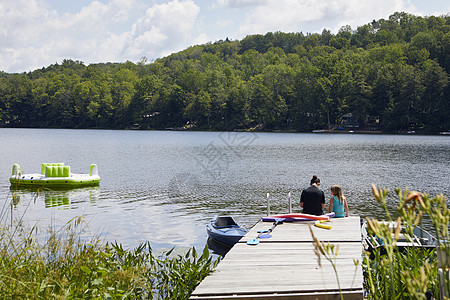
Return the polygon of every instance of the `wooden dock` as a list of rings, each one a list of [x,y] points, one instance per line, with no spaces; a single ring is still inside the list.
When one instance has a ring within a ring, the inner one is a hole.
[[[213,273],[203,280],[193,293],[190,299],[315,299],[340,299],[341,291],[345,299],[363,299],[362,253],[363,249],[361,240],[360,217],[352,217],[345,218],[334,218],[328,223],[334,227],[330,230],[315,227],[313,222],[282,223],[273,230],[271,238],[261,239],[258,245],[247,245],[247,241],[256,237],[258,230],[270,229],[272,222],[258,222],[249,233],[230,250]],[[320,267],[314,249],[313,239],[310,230],[310,225],[315,236],[321,241],[339,245],[339,252],[336,260],[336,264],[340,287],[331,263],[322,256]]]

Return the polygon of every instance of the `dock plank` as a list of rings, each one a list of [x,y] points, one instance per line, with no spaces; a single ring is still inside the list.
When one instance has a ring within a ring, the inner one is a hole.
[[[314,226],[314,221],[310,221],[291,223],[284,223],[276,226],[273,231],[271,239],[260,239],[260,242],[268,242],[272,243],[281,241],[282,242],[290,241],[291,242],[302,242],[313,241],[310,230],[310,227],[314,234],[319,240],[333,242],[331,241],[346,242],[352,241],[355,242],[361,242],[360,219],[359,217],[351,217],[343,219],[333,218],[325,224],[334,226],[331,230],[320,228]],[[272,228],[272,222],[258,222],[252,230],[238,242],[242,243],[246,243],[249,239],[256,238],[258,234],[257,231]]]
[[[213,273],[206,278],[196,289],[190,299],[321,299],[332,299],[342,291],[346,299],[363,299],[362,252],[359,217],[350,217],[341,219],[332,219],[333,229],[328,230],[312,226],[313,233],[319,239],[339,246],[339,252],[336,259],[337,277],[330,262],[322,256],[320,262],[314,250],[310,229],[311,222],[295,223],[285,223],[277,226],[272,233],[272,237],[268,239],[261,239],[261,243],[255,246],[247,245],[246,241],[257,236],[260,229],[268,229],[273,224],[259,222],[242,240],[233,247]]]

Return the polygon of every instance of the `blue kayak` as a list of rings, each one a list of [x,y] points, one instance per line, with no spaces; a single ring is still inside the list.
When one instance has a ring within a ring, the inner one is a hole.
[[[206,227],[208,236],[216,241],[220,242],[224,244],[232,246],[238,242],[249,230],[238,225],[231,216],[214,216],[211,220]]]

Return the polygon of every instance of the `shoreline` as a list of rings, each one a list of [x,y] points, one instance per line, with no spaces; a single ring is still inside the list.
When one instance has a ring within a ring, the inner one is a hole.
[[[198,132],[229,132],[270,133],[303,133],[326,134],[374,134],[397,135],[411,135],[450,136],[450,131],[443,131],[432,133],[423,133],[414,131],[400,132],[386,132],[379,130],[350,130],[318,129],[310,131],[300,131],[292,129],[276,129],[272,130],[254,129],[251,128],[247,129],[216,130],[196,128],[185,128],[181,127],[175,128],[135,128],[131,127],[123,128],[74,128],[42,127],[0,127],[0,129],[46,129],[53,130],[51,129],[60,130],[99,130],[140,131],[175,131]]]

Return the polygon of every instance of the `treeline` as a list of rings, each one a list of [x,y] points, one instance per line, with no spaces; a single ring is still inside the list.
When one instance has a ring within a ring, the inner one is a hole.
[[[348,26],[342,27],[336,35],[325,29],[321,34],[285,33],[280,32],[248,36],[240,41],[223,40],[213,43],[192,47],[150,63],[144,58],[138,63],[113,63],[85,65],[81,62],[69,60],[24,74],[8,74],[0,71],[0,127],[102,128],[181,128],[211,130],[255,129],[308,131],[342,125],[344,114],[348,123],[361,128],[391,132],[415,131],[425,133],[434,133],[450,129],[450,15],[422,17],[404,13],[395,13],[387,19],[376,20],[354,30]]]

